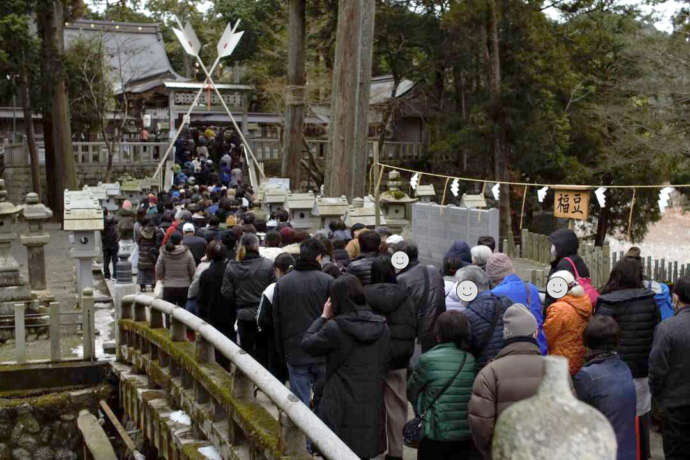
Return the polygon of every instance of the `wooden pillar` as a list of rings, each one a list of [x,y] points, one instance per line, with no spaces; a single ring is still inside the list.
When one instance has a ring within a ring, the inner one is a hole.
[[[368,129],[368,116],[375,8],[374,0],[340,0],[339,5],[331,104],[330,137],[331,146],[327,160],[326,175],[326,188],[330,196],[346,195],[351,198],[365,195],[367,157],[366,148]]]
[[[281,167],[281,176],[290,178],[291,188],[295,191],[299,190],[301,179],[301,169],[300,160],[302,156],[302,145],[305,105],[305,86],[306,82],[305,61],[305,0],[289,0],[288,58],[288,89],[287,93],[284,138],[284,148]]]

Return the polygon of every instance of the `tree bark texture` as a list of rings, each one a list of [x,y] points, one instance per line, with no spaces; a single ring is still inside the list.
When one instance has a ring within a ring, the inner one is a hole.
[[[22,74],[22,82],[21,86],[22,96],[22,101],[24,120],[24,124],[30,156],[30,160],[32,183],[32,190],[41,197],[41,187],[39,163],[38,152],[36,144],[33,122],[33,112],[31,106],[30,83],[29,72],[25,65]]]
[[[365,195],[367,160],[368,116],[372,55],[375,0],[340,0],[339,4],[332,92],[330,131],[330,149],[327,161],[326,180],[327,191],[330,196],[346,195],[351,198]]]
[[[284,138],[284,153],[282,158],[281,171],[281,176],[290,178],[292,190],[299,190],[302,176],[302,168],[301,164],[303,143],[303,133],[305,110],[305,86],[306,82],[305,59],[305,6],[306,0],[289,0],[288,76],[288,89],[287,93]]]
[[[64,7],[61,0],[53,0],[54,12],[53,16],[55,48],[53,75],[55,86],[53,105],[54,144],[60,154],[56,157],[63,163],[62,171],[64,184],[64,188],[72,190],[76,189],[77,185],[73,151],[72,145],[69,106],[64,65]],[[62,195],[59,200],[62,204]]]

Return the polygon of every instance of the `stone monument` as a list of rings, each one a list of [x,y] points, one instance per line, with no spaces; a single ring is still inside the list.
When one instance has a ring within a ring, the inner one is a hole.
[[[492,459],[497,460],[615,460],[617,455],[616,437],[612,427],[604,415],[592,407],[576,398],[569,383],[568,363],[566,358],[548,355],[545,359],[545,374],[535,396],[515,403],[503,412],[496,423],[492,445]]]
[[[22,211],[22,216],[28,225],[27,231],[20,235],[21,242],[27,249],[27,258],[29,281],[32,290],[39,291],[47,290],[46,269],[44,247],[50,239],[50,235],[43,229],[43,225],[53,216],[52,210],[40,202],[37,193],[31,192],[26,195],[25,202]]]
[[[72,246],[70,250],[70,255],[77,260],[77,291],[80,296],[85,288],[93,288],[93,260],[98,254],[97,238],[99,238],[99,233],[104,227],[103,211],[98,200],[91,193],[81,191],[73,192],[65,189],[64,196],[64,213],[63,228],[67,231],[72,231]]]

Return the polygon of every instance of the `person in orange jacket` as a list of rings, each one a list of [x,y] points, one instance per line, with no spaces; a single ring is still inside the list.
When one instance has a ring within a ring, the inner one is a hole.
[[[549,354],[566,357],[569,361],[569,370],[571,375],[575,375],[583,365],[585,353],[585,347],[583,341],[583,332],[593,312],[591,302],[584,290],[575,280],[574,275],[565,269],[552,274],[548,282],[547,290],[550,296],[558,299],[547,308],[543,328],[547,341]]]

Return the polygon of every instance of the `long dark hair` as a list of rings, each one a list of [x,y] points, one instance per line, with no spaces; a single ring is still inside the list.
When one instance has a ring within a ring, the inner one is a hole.
[[[336,316],[358,310],[366,305],[366,300],[364,290],[362,285],[358,278],[350,274],[344,274],[334,281],[330,290],[331,302],[332,300],[334,315]]]
[[[601,294],[605,294],[625,289],[638,289],[643,287],[642,271],[640,266],[640,262],[633,258],[629,257],[625,257],[612,268],[609,279]]]

